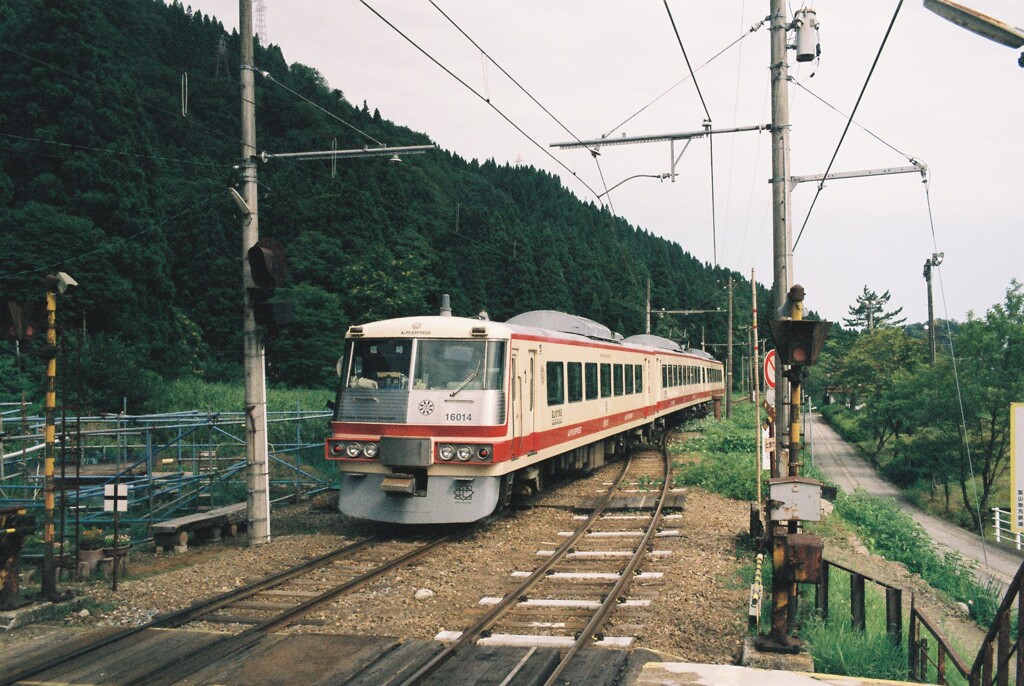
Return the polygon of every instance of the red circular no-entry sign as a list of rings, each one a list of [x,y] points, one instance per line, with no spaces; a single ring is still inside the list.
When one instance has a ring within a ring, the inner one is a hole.
[[[768,351],[765,357],[763,369],[765,383],[769,389],[775,389],[776,385],[775,381],[777,354],[775,349],[773,349]]]

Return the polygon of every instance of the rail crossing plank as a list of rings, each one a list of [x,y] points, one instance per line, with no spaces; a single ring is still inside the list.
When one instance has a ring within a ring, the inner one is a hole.
[[[198,648],[220,640],[224,635],[212,632],[156,629],[149,629],[129,639],[127,646],[120,642],[33,677],[31,683],[41,686],[48,684],[111,684],[132,682],[157,668],[177,664]]]
[[[612,497],[606,509],[607,511],[618,510],[653,510],[656,506],[660,496],[654,492],[649,494],[617,494]],[[682,490],[672,490],[666,497],[664,508],[680,509],[684,507],[686,492]],[[599,495],[585,499],[575,510],[579,511],[592,510],[599,506],[604,497]]]
[[[583,684],[594,685],[618,683],[619,676],[624,669],[629,655],[627,651],[613,650],[586,649],[579,651],[560,676],[560,682],[570,684]]]
[[[342,683],[377,660],[381,655],[393,649],[398,644],[398,639],[369,636],[347,636],[319,634],[276,635],[264,640],[252,649],[233,659],[212,665],[188,680],[189,683],[198,684],[233,686],[269,686],[281,684],[325,684]]]
[[[501,684],[510,675],[515,675],[508,683],[518,686],[533,686],[543,684],[559,663],[559,650],[544,648],[514,648],[476,645],[472,650],[456,653],[443,669],[432,675],[424,682],[424,686],[450,686],[454,684]]]
[[[324,686],[328,683],[343,683],[347,686],[391,686],[403,683],[413,672],[443,649],[443,645],[433,641],[410,641],[401,644],[378,657],[376,661],[350,681],[337,681],[331,682],[319,681],[313,686]]]
[[[123,631],[122,627],[105,627],[88,630],[64,631],[56,629],[34,639],[33,643],[30,647],[18,646],[16,654],[11,651],[0,651],[0,664],[6,674],[17,674],[25,671],[34,670],[51,661],[70,654],[103,638]]]

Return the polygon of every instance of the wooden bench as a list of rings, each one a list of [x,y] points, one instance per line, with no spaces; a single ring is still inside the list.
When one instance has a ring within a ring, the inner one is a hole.
[[[190,533],[195,543],[220,540],[222,535],[234,536],[246,526],[246,503],[242,502],[153,524],[151,528],[156,553],[160,553],[173,548],[174,552],[181,553],[186,552]]]

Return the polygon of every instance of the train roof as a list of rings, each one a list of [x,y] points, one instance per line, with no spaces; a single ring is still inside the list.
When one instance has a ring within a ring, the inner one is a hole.
[[[591,342],[598,341],[608,345],[625,345],[630,347],[651,349],[655,352],[680,354],[714,361],[714,357],[705,352],[683,348],[671,340],[657,336],[641,334],[626,338],[595,321],[586,318],[550,310],[541,310],[520,314],[502,323],[483,318],[472,318],[436,315],[390,319],[350,326],[346,334],[347,339],[400,337],[404,336],[430,338],[510,338],[514,333],[563,339],[567,341]]]

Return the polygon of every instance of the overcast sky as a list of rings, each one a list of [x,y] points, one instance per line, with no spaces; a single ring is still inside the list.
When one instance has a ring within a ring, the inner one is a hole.
[[[662,1],[627,0],[434,0],[481,47],[476,49],[428,0],[366,0],[377,11],[511,119],[542,147],[520,134],[493,109],[421,53],[357,0],[265,0],[266,39],[281,46],[286,59],[314,67],[351,102],[379,109],[384,118],[427,134],[439,145],[464,157],[538,166],[560,175],[565,186],[586,201],[632,175],[666,173],[671,165],[668,142],[604,147],[599,169],[587,151],[559,151],[547,146],[567,140],[699,130],[706,117]],[[829,181],[820,193],[794,254],[795,281],[806,287],[807,306],[839,322],[865,285],[878,292],[892,291],[891,307],[903,307],[910,323],[927,319],[923,264],[935,252],[946,253],[935,279],[936,316],[964,319],[969,309],[980,315],[1002,300],[1011,278],[1024,279],[1020,202],[1024,140],[1024,70],[1017,65],[1018,52],[976,36],[926,11],[920,0],[905,1],[832,170],[849,171],[909,165],[908,156],[929,165],[929,186],[916,174]],[[770,135],[748,132],[714,137],[715,243],[713,239],[710,161],[707,138],[694,141],[678,163],[676,183],[637,177],[609,194],[614,212],[637,226],[674,241],[706,263],[718,262],[770,286],[772,278]],[[824,173],[847,121],[827,105],[851,113],[899,0],[819,0],[811,4],[820,22],[821,61],[798,65],[790,52],[791,75],[804,87],[791,87],[793,175]],[[769,123],[769,32],[764,25],[697,72],[697,82],[716,129]],[[668,2],[689,61],[696,70],[767,16],[768,1]],[[1024,6],[1011,0],[961,0],[1014,26],[1024,26]],[[229,30],[238,26],[237,0],[191,0],[192,8],[217,16]],[[818,185],[805,182],[792,191],[794,238],[807,218]],[[568,133],[482,55],[482,49],[568,129]],[[618,124],[672,89],[623,126]],[[654,303],[683,309],[696,303]]]

